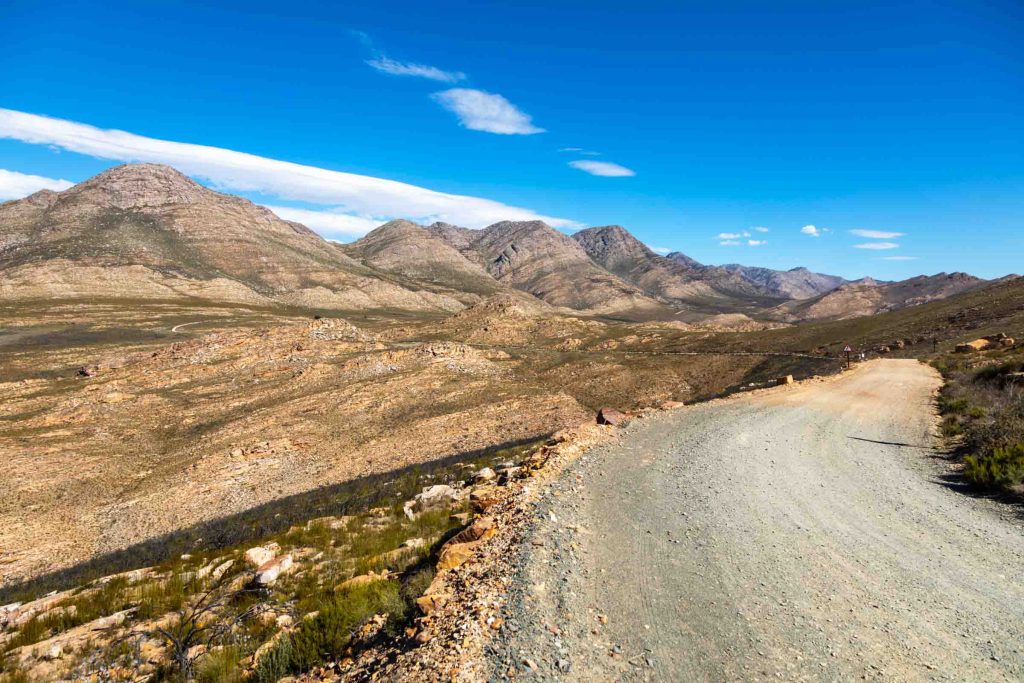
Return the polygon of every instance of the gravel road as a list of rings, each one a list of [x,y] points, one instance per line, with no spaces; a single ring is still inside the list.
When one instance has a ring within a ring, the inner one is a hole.
[[[944,463],[933,457],[933,394],[941,382],[935,372],[914,360],[872,361],[843,376],[680,409],[639,420],[577,462],[538,504],[538,524],[523,541],[522,569],[511,592],[509,620],[491,650],[494,678],[594,681],[804,680],[983,681],[1024,680],[1024,525],[1014,507],[965,495],[944,482]]]

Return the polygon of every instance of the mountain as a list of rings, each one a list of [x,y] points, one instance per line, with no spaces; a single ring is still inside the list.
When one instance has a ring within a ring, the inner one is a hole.
[[[405,220],[395,220],[382,225],[358,240],[342,247],[347,254],[367,265],[381,271],[406,278],[431,286],[440,286],[459,292],[488,295],[503,288],[481,265],[471,261],[445,240],[419,225]]]
[[[681,315],[695,320],[700,316],[745,311],[750,312],[778,304],[784,297],[773,295],[758,285],[722,268],[703,265],[679,252],[664,256],[658,255],[621,226],[612,225],[581,230],[572,236],[596,264],[634,285],[653,298],[670,303]]]
[[[935,301],[983,287],[989,282],[962,272],[944,273],[928,276],[919,276],[902,281],[883,283],[867,278],[842,285],[827,293],[802,301],[786,302],[769,313],[788,322],[815,320],[839,320],[877,314]]]
[[[356,309],[391,307],[418,310],[460,310],[463,306],[455,298],[429,291],[411,289],[358,262],[304,226],[280,219],[269,210],[238,197],[209,190],[168,166],[148,164],[116,166],[63,192],[42,191],[22,200],[0,204],[0,295],[5,299],[56,298],[91,298],[198,299],[259,304],[283,303],[313,307]]]
[[[638,288],[596,264],[576,241],[539,221],[503,221],[476,232],[443,224],[431,226],[430,231],[482,267],[499,283],[534,295],[550,304],[599,314],[647,317],[673,314],[670,310]]]
[[[735,264],[721,266],[727,271],[738,274],[745,280],[761,288],[766,292],[781,297],[793,299],[807,299],[826,293],[848,282],[842,277],[813,272],[801,266],[787,271],[782,271],[758,267],[752,267]]]

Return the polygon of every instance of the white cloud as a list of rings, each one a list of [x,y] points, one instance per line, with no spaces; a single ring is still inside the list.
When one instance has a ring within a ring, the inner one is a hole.
[[[900,237],[904,235],[904,233],[898,232],[890,232],[873,230],[859,229],[855,229],[850,231],[854,235],[866,238],[877,239],[888,239]]]
[[[598,156],[601,154],[599,152],[587,150],[583,148],[577,147],[565,147],[557,150],[562,153],[572,153],[581,155],[594,156]]]
[[[766,240],[754,240],[752,239],[747,241],[748,246],[761,246],[768,243],[767,242]]]
[[[607,162],[587,160],[575,160],[568,163],[569,166],[595,176],[610,177],[630,177],[636,175],[634,171],[618,164]]]
[[[19,199],[44,189],[59,191],[65,190],[73,185],[70,181],[26,174],[0,169],[0,201]]]
[[[283,219],[301,223],[325,237],[359,237],[369,232],[387,221],[386,219],[359,216],[327,210],[312,210],[266,204],[266,207]]]
[[[806,225],[801,228],[801,233],[807,235],[814,237],[818,237],[821,235],[821,231],[817,227],[813,225]]]
[[[905,261],[918,260],[920,257],[912,256],[885,256],[880,258],[881,260],[896,261]]]
[[[899,244],[891,242],[871,242],[855,245],[854,248],[872,250],[885,250],[898,248]]]
[[[749,232],[743,231],[744,232],[735,233],[723,232],[718,234],[716,239],[725,240],[732,240],[749,237],[751,236]]]
[[[733,240],[724,240],[719,242],[720,246],[737,246],[741,244],[741,242],[737,240]]]
[[[754,231],[762,233],[766,233],[769,232],[769,228],[761,226],[757,226],[750,228]]]
[[[651,250],[659,254],[664,255],[671,253],[672,249],[666,247],[662,247],[647,245]]]
[[[401,62],[383,56],[365,61],[369,65],[379,71],[393,75],[419,77],[442,82],[453,83],[466,79],[466,73],[454,71],[446,71],[433,66]]]
[[[462,125],[468,129],[507,135],[529,135],[545,132],[544,129],[534,126],[531,121],[531,117],[517,108],[501,95],[465,88],[454,88],[433,94],[432,98],[458,117]]]
[[[126,162],[148,162],[169,164],[189,175],[206,180],[219,189],[259,193],[284,199],[326,205],[337,211],[359,216],[403,217],[422,222],[440,220],[477,229],[502,220],[542,220],[553,227],[576,228],[580,225],[572,220],[541,215],[529,209],[506,205],[489,199],[446,193],[395,181],[292,163],[216,147],[154,139],[122,131],[101,129],[80,123],[8,110],[0,108],[0,137],[34,144],[53,145],[66,150],[95,157]]]

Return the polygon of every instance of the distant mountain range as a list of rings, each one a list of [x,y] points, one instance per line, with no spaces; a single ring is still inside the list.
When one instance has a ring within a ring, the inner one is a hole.
[[[63,192],[42,191],[24,199],[0,204],[0,299],[188,299],[345,310],[388,309],[453,313],[496,293],[517,291],[571,312],[631,319],[666,319],[696,322],[723,314],[783,322],[864,315],[930,301],[982,286],[987,282],[962,273],[922,276],[897,283],[879,283],[868,279],[854,282],[800,268],[784,271],[738,265],[708,266],[678,252],[661,257],[620,226],[594,227],[568,236],[539,221],[500,222],[478,231],[439,222],[426,227],[404,220],[390,221],[349,245],[332,244],[300,224],[284,220],[247,200],[207,189],[166,165],[139,164],[114,167]]]

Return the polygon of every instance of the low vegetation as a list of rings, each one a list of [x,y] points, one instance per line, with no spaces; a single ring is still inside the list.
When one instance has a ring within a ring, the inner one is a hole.
[[[73,677],[96,673],[103,680],[128,680],[144,671],[155,681],[195,680],[211,683],[275,681],[286,675],[305,673],[326,662],[338,662],[379,639],[401,637],[416,614],[416,602],[433,579],[433,559],[442,543],[466,523],[466,502],[454,502],[408,516],[402,506],[425,486],[442,483],[461,487],[473,471],[517,461],[533,444],[483,454],[468,462],[449,462],[435,468],[405,472],[392,480],[382,496],[364,496],[362,505],[344,504],[350,514],[319,517],[233,546],[194,547],[191,551],[137,571],[101,578],[51,596],[49,603],[27,619],[0,629],[0,683],[51,678],[49,664]],[[245,552],[256,545],[272,549],[276,557],[294,557],[294,569],[265,584],[258,582],[256,569],[246,561]],[[35,599],[48,583],[20,587],[20,595]],[[115,626],[101,632],[96,626],[106,619]]]
[[[983,491],[1019,496],[1024,494],[1024,352],[1020,349],[1002,349],[969,356],[959,355],[945,356],[933,362],[947,380],[937,402],[942,416],[941,428],[943,435],[954,440],[963,459],[963,475],[968,482]]]

